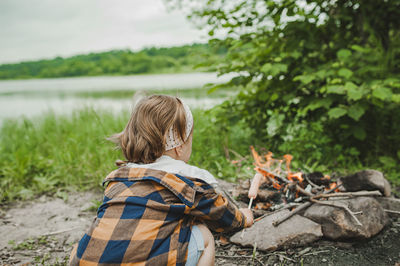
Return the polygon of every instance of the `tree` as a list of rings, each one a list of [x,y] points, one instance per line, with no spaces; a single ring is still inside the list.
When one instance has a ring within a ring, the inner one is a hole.
[[[225,86],[238,85],[242,90],[233,101],[224,103],[225,116],[232,120],[245,121],[249,127],[254,128],[256,136],[269,144],[272,150],[293,153],[298,156],[306,155],[309,165],[317,161],[322,164],[336,163],[343,165],[353,162],[371,163],[379,158],[384,162],[388,157],[400,159],[400,40],[400,1],[352,0],[309,0],[305,1],[287,0],[237,0],[233,1],[217,0],[200,1],[190,0],[174,0],[170,4],[191,7],[190,18],[200,25],[206,26],[211,37],[210,44],[228,47],[227,55],[217,68],[220,74],[239,73]]]

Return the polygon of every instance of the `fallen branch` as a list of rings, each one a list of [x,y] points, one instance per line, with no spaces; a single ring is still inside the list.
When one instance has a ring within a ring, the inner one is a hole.
[[[304,175],[304,176],[306,180],[312,187],[321,190],[319,189],[324,189],[324,186],[321,186],[314,183],[309,179],[307,175]]]
[[[307,202],[300,205],[295,209],[287,214],[278,219],[272,223],[275,227],[277,226],[291,217],[296,214],[312,205],[312,202]]]
[[[307,191],[302,188],[297,184],[296,185],[296,189],[301,193],[307,196],[312,197],[316,196],[316,195]]]
[[[282,261],[284,259],[294,262],[296,261],[286,256],[279,254],[277,254],[278,258],[279,256]]]
[[[382,196],[381,192],[376,190],[377,191],[366,191],[348,192],[341,192],[329,194],[320,194],[313,197],[311,198],[316,199],[322,198],[339,197],[350,197],[369,196]]]
[[[71,228],[63,230],[56,231],[40,235],[43,236],[48,236],[53,235],[60,234],[71,231],[78,229],[80,228],[78,227],[73,227],[75,228]]]
[[[321,253],[331,252],[328,250],[322,250],[320,251],[316,251],[303,254],[302,256],[315,255]]]
[[[360,214],[363,212],[354,212],[349,209],[348,205],[345,204],[341,202],[335,202],[323,201],[319,201],[314,199],[310,199],[310,201],[317,204],[329,206],[342,208],[347,211],[356,222],[359,226],[361,226],[363,225],[358,219],[355,215],[356,214]]]
[[[307,202],[300,205],[295,209],[286,215],[278,219],[272,223],[275,227],[277,226],[281,223],[292,217],[294,215],[307,208],[312,205],[312,202]],[[314,197],[314,198],[320,195],[324,195],[332,192],[342,185],[340,184],[335,187],[320,194],[312,197]]]
[[[383,210],[386,212],[396,214],[400,214],[400,211],[396,211],[385,209]]]
[[[228,256],[230,255],[215,255],[215,257],[222,258],[253,258],[253,256],[245,255],[239,255],[241,256],[234,255]]]
[[[341,184],[339,184],[334,187],[328,190],[323,192],[322,194],[328,194],[334,191],[343,185]],[[321,195],[320,193],[319,195]]]
[[[241,208],[238,202],[224,189],[220,186],[218,186],[218,190],[219,188],[223,193],[237,208]]]
[[[300,205],[300,203],[290,203],[286,204],[277,205],[282,207],[278,208],[275,208],[273,212],[267,213],[255,219],[254,222],[257,222],[266,217],[276,213],[279,211],[280,211],[284,209],[290,209],[288,208],[296,207]]]

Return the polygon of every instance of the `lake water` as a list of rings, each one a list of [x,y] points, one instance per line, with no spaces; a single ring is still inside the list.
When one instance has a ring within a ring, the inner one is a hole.
[[[83,92],[90,92],[120,90],[144,91],[149,90],[178,89],[200,88],[209,83],[219,83],[226,82],[232,78],[232,75],[226,75],[219,77],[214,73],[186,73],[182,74],[165,74],[122,76],[110,76],[44,79],[16,80],[10,80],[0,81],[0,122],[7,118],[34,117],[49,111],[62,114],[69,113],[78,108],[89,107],[96,109],[105,109],[117,112],[132,106],[132,99],[92,98],[87,98],[74,96],[70,93]],[[200,108],[209,108],[223,101],[223,98],[204,98],[198,99],[190,98],[183,98],[191,107]]]

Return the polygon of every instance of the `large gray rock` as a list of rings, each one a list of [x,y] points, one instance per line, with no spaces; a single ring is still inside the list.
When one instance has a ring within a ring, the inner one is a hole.
[[[306,210],[303,216],[308,218],[322,225],[322,231],[325,237],[336,240],[337,239],[366,239],[380,232],[389,221],[388,217],[381,206],[375,198],[371,197],[355,197],[357,198],[343,200],[327,201],[333,203],[347,206],[353,212],[363,212],[360,214],[354,214],[363,225],[358,225],[354,218],[347,211],[342,208],[317,204],[314,204]]]
[[[377,200],[381,205],[383,209],[388,210],[388,212],[386,212],[390,215],[388,216],[399,217],[400,213],[400,199],[389,197],[378,197]]]
[[[385,179],[383,174],[376,170],[363,170],[351,175],[346,176],[341,178],[342,183],[344,188],[348,191],[353,191],[368,190],[370,191],[375,190],[379,190],[387,197],[389,197],[391,193],[391,188],[389,182]]]
[[[283,210],[279,212],[266,217],[255,223],[252,227],[245,229],[242,239],[242,232],[238,232],[230,238],[231,242],[245,246],[252,246],[256,243],[258,250],[269,251],[285,248],[300,246],[316,241],[322,237],[321,225],[299,215],[295,215],[275,228],[272,224],[276,219],[283,216],[289,212],[288,210]]]

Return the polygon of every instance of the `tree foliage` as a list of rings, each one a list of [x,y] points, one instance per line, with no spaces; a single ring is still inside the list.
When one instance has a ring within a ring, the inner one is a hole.
[[[107,52],[79,55],[67,58],[58,57],[54,59],[27,62],[23,62],[16,64],[6,64],[0,65],[0,79],[33,78],[50,78],[61,77],[84,76],[109,75],[123,75],[149,73],[176,72],[192,71],[206,59],[215,61],[220,55],[224,53],[224,49],[215,50],[211,49],[207,44],[193,44],[176,47],[164,48],[146,48],[137,52],[133,52],[129,50],[116,50]],[[204,67],[199,70],[212,70]]]
[[[241,91],[233,101],[224,103],[225,115],[232,121],[244,120],[254,131],[254,136],[268,143],[271,150],[292,153],[301,157],[311,165],[316,162],[329,165],[347,165],[362,162],[370,165],[379,159],[381,164],[387,164],[394,167],[400,156],[400,22],[400,1],[378,0],[309,0],[305,1],[293,0],[236,0],[232,1],[218,0],[199,1],[189,0],[178,0],[171,2],[192,7],[190,17],[200,25],[208,27],[209,33],[213,38],[210,43],[228,47],[227,55],[217,68],[220,73],[239,73],[228,85],[240,85]]]

